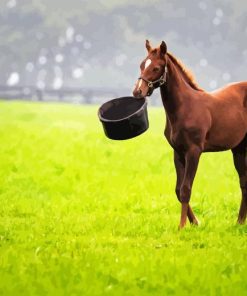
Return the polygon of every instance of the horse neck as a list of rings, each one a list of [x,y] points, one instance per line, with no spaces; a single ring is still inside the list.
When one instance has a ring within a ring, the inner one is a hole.
[[[185,103],[184,100],[186,96],[192,89],[190,85],[186,82],[186,79],[184,75],[178,67],[178,66],[173,63],[171,59],[167,55],[167,65],[168,69],[167,80],[165,84],[160,87],[160,90],[163,104],[166,112],[170,120],[171,121],[175,120],[177,116],[177,113],[181,106]]]

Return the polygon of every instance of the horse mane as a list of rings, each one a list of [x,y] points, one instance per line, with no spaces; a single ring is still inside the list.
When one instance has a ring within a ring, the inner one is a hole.
[[[203,89],[199,87],[199,86],[195,80],[194,76],[190,70],[186,68],[184,64],[173,55],[172,54],[167,52],[167,54],[171,60],[179,69],[182,73],[188,83],[193,89],[203,91]]]

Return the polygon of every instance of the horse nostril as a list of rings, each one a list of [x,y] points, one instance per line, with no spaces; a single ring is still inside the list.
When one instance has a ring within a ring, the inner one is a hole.
[[[137,89],[133,91],[133,95],[136,97],[141,97],[142,95],[142,90],[141,89]]]

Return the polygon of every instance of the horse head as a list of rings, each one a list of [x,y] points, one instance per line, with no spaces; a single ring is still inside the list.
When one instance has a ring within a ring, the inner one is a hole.
[[[136,83],[133,92],[134,97],[141,98],[146,97],[144,96],[149,96],[153,93],[154,89],[159,87],[166,82],[167,66],[165,56],[167,52],[167,47],[165,42],[163,40],[159,47],[153,49],[150,44],[148,40],[146,40],[146,48],[148,52],[147,56],[140,65],[141,74]]]

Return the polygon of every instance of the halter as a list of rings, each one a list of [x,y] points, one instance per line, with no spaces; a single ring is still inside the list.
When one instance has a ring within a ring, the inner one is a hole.
[[[149,93],[151,89],[155,89],[159,87],[167,82],[167,72],[168,74],[167,62],[165,66],[164,72],[159,79],[152,81],[149,80],[141,76],[137,79],[139,80],[141,79],[146,82],[149,88],[148,94]],[[155,85],[158,84],[157,86]]]

